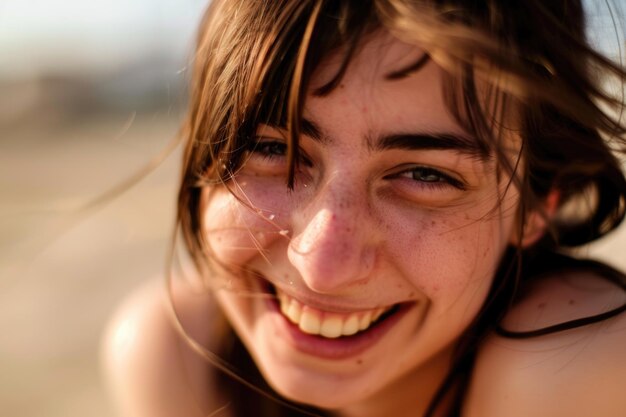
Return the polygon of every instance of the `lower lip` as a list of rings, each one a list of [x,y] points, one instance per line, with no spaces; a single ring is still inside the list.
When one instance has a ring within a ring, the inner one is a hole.
[[[279,311],[279,307],[277,301],[273,300],[268,300],[268,305],[270,309],[274,314],[276,322],[286,336],[286,340],[295,348],[300,351],[309,355],[327,359],[339,360],[354,357],[362,353],[378,342],[407,312],[412,305],[401,305],[397,311],[380,322],[375,324],[368,329],[351,336],[345,336],[333,339],[326,338],[321,336],[313,335],[302,332],[296,325],[291,322]]]

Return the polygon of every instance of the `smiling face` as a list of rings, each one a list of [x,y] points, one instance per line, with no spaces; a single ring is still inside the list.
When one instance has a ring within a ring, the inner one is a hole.
[[[385,76],[416,61],[423,52],[382,33],[372,35],[353,59],[340,85],[327,96],[308,95],[305,103],[301,155],[293,190],[287,189],[286,132],[278,126],[259,125],[255,145],[251,145],[243,167],[229,184],[230,191],[223,186],[203,191],[204,225],[212,257],[230,270],[216,268],[232,285],[215,293],[219,303],[270,384],[289,399],[327,408],[346,408],[369,400],[402,402],[396,396],[408,386],[414,397],[433,390],[446,372],[451,346],[483,304],[498,264],[511,237],[519,198],[513,186],[507,189],[508,175],[498,175],[494,156],[482,154],[471,137],[458,126],[444,105],[440,67],[432,62],[408,77],[390,81]],[[334,75],[339,64],[331,56],[312,78],[312,91]]]

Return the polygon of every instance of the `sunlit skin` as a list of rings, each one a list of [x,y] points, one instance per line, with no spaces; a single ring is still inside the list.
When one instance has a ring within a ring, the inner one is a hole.
[[[324,97],[308,94],[303,116],[317,128],[316,135],[303,134],[300,141],[302,155],[293,192],[286,187],[285,130],[263,124],[257,130],[258,145],[247,153],[247,162],[228,185],[231,190],[216,188],[204,190],[204,225],[212,256],[229,269],[215,268],[222,279],[215,296],[269,383],[285,397],[312,405],[340,410],[346,415],[403,415],[389,411],[408,403],[414,404],[408,415],[418,415],[447,371],[451,346],[483,304],[497,266],[507,245],[513,241],[518,199],[516,187],[507,187],[509,175],[497,175],[496,157],[478,154],[467,148],[434,149],[416,145],[412,148],[381,145],[390,135],[443,135],[472,140],[457,124],[444,105],[441,87],[442,70],[433,61],[411,76],[391,81],[385,76],[415,61],[423,52],[380,32],[368,39],[351,64],[340,86]],[[267,307],[266,282],[303,303],[329,312],[353,312],[404,303],[410,308],[382,339],[355,357],[339,359],[321,358],[298,350],[284,337],[283,316]],[[311,89],[323,84],[337,71],[338,58],[331,56],[313,76]]]

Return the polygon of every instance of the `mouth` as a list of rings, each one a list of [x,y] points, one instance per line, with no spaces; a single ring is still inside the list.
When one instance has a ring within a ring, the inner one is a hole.
[[[275,287],[268,281],[264,280],[266,285],[265,290],[274,297],[266,299],[269,310],[274,312],[277,326],[283,330],[280,334],[284,335],[284,340],[296,349],[305,354],[331,360],[338,360],[356,357],[380,342],[384,337],[417,302],[412,301],[364,310],[346,312],[330,311],[308,305]]]
[[[410,323],[420,318],[413,313],[407,321],[402,319],[410,312],[423,305],[420,300],[412,299],[385,305],[375,305],[369,308],[361,308],[345,305],[351,303],[337,303],[310,302],[277,286],[260,272],[254,270],[253,274],[256,290],[268,296],[263,298],[263,303],[268,314],[259,314],[260,323],[267,323],[271,328],[258,327],[265,335],[272,334],[273,343],[280,344],[284,343],[303,354],[326,360],[342,360],[358,357],[385,341],[405,338],[414,332]]]
[[[347,313],[329,312],[304,304],[274,287],[273,291],[277,298],[280,312],[289,322],[296,326],[304,333],[329,339],[336,339],[342,337],[353,336],[367,331],[395,313],[399,310],[400,304]]]
[[[283,340],[297,350],[305,354],[325,359],[334,360],[353,358],[363,353],[379,343],[395,327],[405,314],[419,303],[415,301],[402,302],[390,305],[360,310],[346,311],[341,308],[311,306],[276,287],[268,280],[258,273],[261,283],[262,291],[271,296],[266,299],[266,305],[273,314],[275,324],[282,330],[279,334],[283,335]]]

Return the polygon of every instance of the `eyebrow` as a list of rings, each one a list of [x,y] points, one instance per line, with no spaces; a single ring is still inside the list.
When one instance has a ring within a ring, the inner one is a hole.
[[[434,133],[421,132],[417,133],[407,133],[386,135],[376,138],[368,138],[368,147],[375,151],[379,151],[392,149],[415,150],[451,150],[485,160],[489,159],[490,155],[488,148],[480,143],[472,137],[448,133]]]
[[[396,149],[405,150],[451,150],[485,160],[489,159],[490,155],[488,148],[480,143],[474,138],[469,136],[449,133],[438,133],[418,132],[416,133],[406,133],[392,134],[366,138],[368,148],[372,151],[379,151]],[[301,125],[302,133],[308,136],[312,139],[323,144],[327,144],[332,141],[329,137],[323,134],[321,130],[312,120],[302,119]]]
[[[302,118],[301,123],[301,127],[302,133],[308,136],[316,141],[321,143],[326,144],[330,141],[328,137],[322,134],[321,129],[313,122],[307,119]]]

